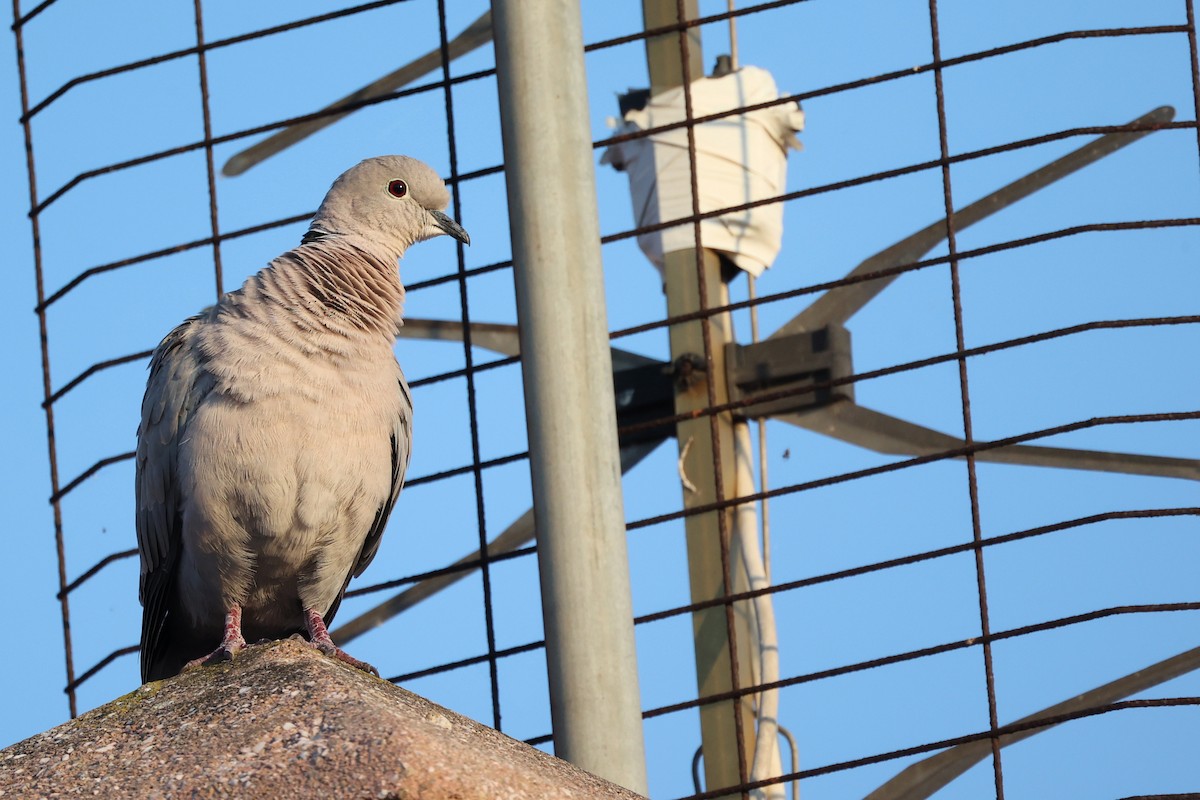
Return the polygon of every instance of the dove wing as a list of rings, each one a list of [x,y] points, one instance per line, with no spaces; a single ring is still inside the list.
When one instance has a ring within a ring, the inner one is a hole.
[[[385,527],[402,488],[411,453],[412,419],[413,408],[410,391],[402,374],[397,386],[401,399],[390,438],[391,448],[391,490],[377,510],[371,527],[365,539],[357,561],[351,573],[347,575],[341,591],[324,618],[327,625],[331,624],[339,608],[350,580],[361,575],[367,568],[377,554]]]
[[[139,589],[139,599],[143,606],[141,645],[142,680],[147,680],[148,671],[162,645],[162,633],[170,615],[181,542],[182,504],[177,477],[179,448],[192,414],[214,385],[213,378],[205,369],[193,341],[199,315],[187,320],[166,336],[155,351],[150,364],[150,376],[143,401],[136,456],[136,528],[141,565]]]

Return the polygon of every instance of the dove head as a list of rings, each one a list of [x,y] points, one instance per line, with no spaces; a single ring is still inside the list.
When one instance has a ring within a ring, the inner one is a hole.
[[[329,236],[356,235],[365,237],[400,254],[411,244],[441,235],[449,235],[467,244],[471,241],[465,230],[443,212],[449,202],[450,196],[442,180],[434,170],[417,159],[392,155],[367,159],[348,170],[336,179],[315,215],[304,241]]]

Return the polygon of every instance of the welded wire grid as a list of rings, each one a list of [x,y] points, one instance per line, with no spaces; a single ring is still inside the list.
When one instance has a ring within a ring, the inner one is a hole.
[[[849,377],[771,395],[784,398],[849,384],[878,407],[894,389],[912,397],[889,409],[949,429],[959,419],[964,446],[916,457],[878,458],[772,422],[774,475],[785,481],[749,497],[731,498],[716,467],[717,503],[683,510],[676,491],[626,497],[652,787],[673,796],[686,793],[687,758],[698,739],[698,707],[775,688],[784,692],[783,719],[801,738],[801,765],[772,783],[800,778],[816,791],[861,795],[930,752],[975,741],[990,742],[991,758],[954,785],[1003,798],[1018,762],[1017,786],[1047,763],[1002,747],[1002,735],[1075,721],[1037,739],[1058,770],[1073,745],[1098,753],[1116,728],[1084,727],[1083,718],[1115,719],[1166,751],[1178,729],[1133,709],[1196,706],[1200,698],[1168,693],[1103,703],[1032,722],[1011,721],[1150,663],[1181,641],[1179,620],[1200,609],[1192,599],[1099,605],[1095,591],[1078,590],[1074,612],[1011,625],[1013,592],[1039,598],[1045,584],[1071,585],[1074,565],[1131,559],[1130,540],[1161,555],[1193,542],[1198,502],[1181,502],[1193,485],[1171,480],[977,466],[977,453],[1006,445],[1044,442],[1134,452],[1164,452],[1195,429],[1194,398],[1127,358],[1141,347],[1177,348],[1176,371],[1185,371],[1199,315],[1167,314],[1092,319],[978,343],[968,332],[1024,318],[1024,308],[992,309],[987,291],[1044,308],[1090,290],[1080,282],[1053,285],[1051,264],[1071,257],[1070,244],[1090,235],[1133,237],[1140,260],[1113,277],[1132,293],[1154,282],[1153,265],[1195,246],[1196,211],[1120,220],[1075,215],[1071,224],[1000,241],[983,230],[972,247],[955,227],[954,208],[992,188],[975,179],[974,166],[1005,159],[1015,176],[1092,137],[1130,127],[1065,111],[1073,124],[972,149],[955,150],[947,81],[969,90],[981,70],[1024,57],[1150,38],[1187,55],[1163,81],[1187,85],[1192,119],[1152,124],[1173,145],[1138,163],[1196,186],[1200,92],[1193,2],[1175,2],[1170,24],[1068,30],[946,57],[937,1],[907,9],[924,27],[930,49],[917,64],[822,84],[775,69],[781,84],[807,87],[777,100],[826,109],[822,126],[863,90],[890,115],[889,91],[933,106],[931,155],[893,165],[867,154],[817,183],[810,153],[792,158],[797,188],[767,202],[785,202],[791,228],[769,291],[716,308],[670,319],[613,301],[634,286],[658,287],[631,244],[641,230],[602,216],[614,345],[664,357],[667,326],[700,318],[705,325],[705,361],[713,363],[712,317],[757,306],[768,319],[784,322],[824,290],[899,274],[920,290],[892,303],[913,303],[911,330],[874,330],[866,312],[855,327],[858,371]],[[444,0],[382,0],[261,27],[193,1],[189,42],[173,29],[169,47],[53,83],[47,57],[27,45],[46,41],[76,11],[50,0],[23,11],[13,0],[27,159],[68,704],[72,715],[127,688],[136,676],[136,550],[132,548],[132,430],[142,371],[157,335],[237,282],[230,265],[247,272],[295,242],[325,182],[363,152],[323,157],[313,147],[285,153],[236,182],[217,179],[220,161],[262,135],[330,112],[298,113],[352,88],[361,74],[329,81],[329,94],[275,86],[295,101],[265,103],[270,120],[221,111],[249,59],[303,53],[349,24],[358,32],[405,23],[411,53],[447,46],[458,24],[483,10],[448,8]],[[460,246],[403,269],[412,317],[443,316],[466,322],[463,346],[405,341],[399,348],[419,409],[413,471],[369,584],[351,588],[340,622],[425,579],[457,574],[463,581],[352,646],[393,680],[539,746],[550,742],[533,545],[453,563],[496,536],[529,500],[517,357],[496,358],[472,346],[469,322],[514,321],[508,257],[476,261]],[[371,125],[404,139],[404,120],[422,119],[413,141],[432,149],[454,195],[453,213],[480,242],[479,225],[507,243],[491,54],[452,63],[413,86],[349,105],[370,118],[353,132],[394,151]],[[791,625],[781,644],[793,668],[768,687],[735,672],[733,691],[705,698],[686,693],[691,612],[724,604],[732,633],[732,602],[770,593]],[[773,587],[702,603],[688,601],[681,537],[684,517],[771,498],[777,551]],[[186,125],[168,118],[161,145],[99,161],[80,140],[47,171],[41,142],[71,121],[71,98],[112,87],[100,102],[135,101],[141,75],[162,69],[191,107]],[[1097,359],[1100,331],[1152,335],[1118,347],[1105,386],[1145,388],[1149,402],[1090,416],[1080,396],[1051,401],[1031,381],[1073,373],[1069,363],[1013,387],[982,357],[1016,357],[1037,345],[1086,341]],[[166,225],[153,246],[100,247],[64,256],[97,183],[125,177],[161,204],[164,180],[201,188],[181,213],[204,227]],[[821,25],[830,3],[783,0],[709,14],[685,24],[596,38],[586,46],[593,89],[617,60],[637,62],[646,37],[700,31],[711,42],[731,17],[739,20],[744,62],[754,63],[754,33],[783,25]],[[825,241],[819,228],[878,191],[900,220],[854,218],[863,241],[884,244],[944,213],[948,244],[929,258],[852,279],[835,278],[871,251],[860,241]],[[1010,407],[1045,402],[1081,411],[1064,423],[976,433],[1000,397]],[[87,336],[67,320],[125,292]],[[1121,508],[1125,486],[1150,482],[1161,504]],[[920,625],[966,597],[971,615],[939,628]],[[950,326],[953,347],[931,350],[924,321]],[[743,758],[739,787],[708,787],[699,798],[753,790]],[[673,473],[666,445],[639,470]],[[263,220],[264,196],[279,198],[292,213]],[[924,353],[887,361],[908,333]],[[906,212],[911,196],[932,188],[939,202]],[[624,436],[691,417],[678,415],[622,429]],[[993,591],[999,574],[1007,609],[998,623]],[[710,398],[709,420],[741,407]],[[1034,513],[1012,512],[1040,490],[1047,488]],[[702,213],[694,184],[692,224],[729,210]],[[621,191],[621,177],[601,172],[601,190]],[[597,149],[647,133],[597,137]],[[1055,195],[1060,205],[1083,201],[1078,190]],[[1081,512],[1099,492],[1106,510]],[[250,93],[272,84],[245,76]],[[968,266],[984,277],[968,292]],[[871,337],[889,342],[862,357]],[[1094,636],[1118,643],[1098,654]],[[226,31],[206,36],[215,15]],[[874,503],[889,526],[866,514]]]

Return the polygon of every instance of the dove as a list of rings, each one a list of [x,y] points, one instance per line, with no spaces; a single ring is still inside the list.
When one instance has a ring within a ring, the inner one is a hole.
[[[231,659],[250,642],[298,635],[327,655],[378,675],[374,668],[339,649],[327,633],[350,579],[361,574],[372,560],[403,483],[410,453],[413,402],[393,349],[401,319],[404,294],[397,261],[412,244],[445,234],[469,245],[468,233],[444,212],[450,195],[435,171],[418,160],[402,156],[381,156],[363,161],[336,178],[298,246],[280,255],[239,287],[171,331],[154,350],[141,411],[136,457],[136,527],[141,565],[139,595],[142,604],[141,677],[144,682],[170,677],[191,666]]]

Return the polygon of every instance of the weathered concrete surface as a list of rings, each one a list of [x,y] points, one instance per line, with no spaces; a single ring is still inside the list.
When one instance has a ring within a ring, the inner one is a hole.
[[[166,681],[152,683],[67,723],[0,751],[0,798],[239,798],[420,800],[424,798],[596,798],[633,800],[639,796],[379,679],[328,658],[299,642],[285,641],[250,647],[233,663],[204,667]]]

